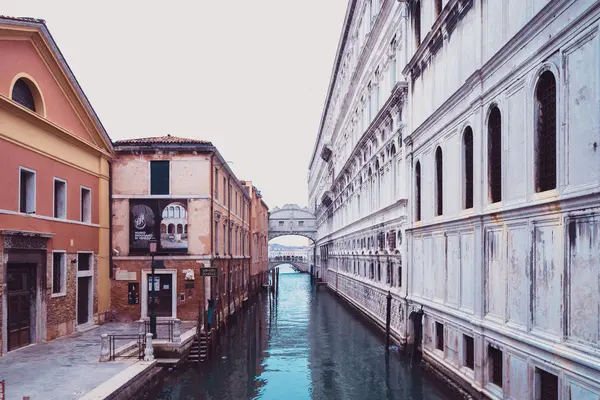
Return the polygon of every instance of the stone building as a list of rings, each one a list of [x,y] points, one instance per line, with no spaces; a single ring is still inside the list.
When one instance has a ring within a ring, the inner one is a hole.
[[[53,339],[97,322],[98,314],[107,311],[110,305],[109,288],[109,164],[113,153],[111,141],[54,41],[42,19],[0,17],[0,171],[0,325],[0,354],[31,344]]]
[[[381,325],[385,326],[387,294],[391,293],[393,310],[391,328],[392,334],[399,342],[405,339],[405,314],[407,307],[407,274],[403,264],[406,254],[406,247],[403,243],[404,231],[407,224],[407,195],[404,175],[406,158],[402,140],[407,86],[400,72],[405,59],[403,41],[404,7],[396,1],[369,2],[361,0],[349,2],[317,139],[309,167],[309,209],[317,217],[316,257],[314,273],[340,295]]]
[[[311,165],[310,202],[322,216],[319,229],[320,263],[328,268],[328,285],[345,293],[344,281],[351,281],[355,296],[344,295],[380,322],[385,309],[371,281],[339,269],[336,231],[354,229],[358,223],[351,220],[336,228],[335,221],[345,214],[335,202],[339,195],[338,181],[344,173],[335,160],[348,152],[339,138],[348,133],[345,110],[361,109],[355,99],[369,97],[359,73],[343,74],[348,43],[358,42],[359,60],[353,70],[383,71],[381,66],[366,67],[373,47],[382,49],[391,32],[397,32],[397,65],[408,89],[402,120],[404,128],[403,164],[395,174],[402,187],[395,200],[409,199],[401,226],[406,230],[400,252],[405,261],[402,294],[407,304],[393,302],[392,326],[400,342],[420,346],[425,360],[449,375],[471,393],[492,398],[545,399],[597,399],[600,395],[599,339],[600,266],[600,136],[599,37],[600,3],[592,0],[531,0],[509,1],[458,0],[352,0],[350,4],[318,140]],[[350,145],[350,155],[369,150],[363,142]],[[346,82],[342,100],[336,109],[335,89]],[[330,158],[326,166],[318,157],[322,154]],[[361,35],[366,43],[361,51]]]
[[[250,198],[250,253],[251,257],[250,264],[250,292],[255,293],[267,282],[268,260],[268,231],[269,209],[262,197],[261,192],[249,182],[244,182]]]
[[[227,303],[232,313],[248,295],[248,279],[250,268],[250,198],[244,185],[235,176],[216,148],[210,142],[169,136],[123,140],[115,143],[116,156],[112,167],[113,263],[115,270],[112,285],[113,310],[119,320],[135,320],[148,318],[151,282],[151,257],[149,253],[149,240],[153,238],[159,243],[155,258],[159,265],[154,282],[157,293],[157,314],[159,318],[190,320],[196,320],[201,306],[207,307],[209,298],[216,300],[220,319],[227,315]],[[218,277],[200,277],[200,268],[218,267]]]

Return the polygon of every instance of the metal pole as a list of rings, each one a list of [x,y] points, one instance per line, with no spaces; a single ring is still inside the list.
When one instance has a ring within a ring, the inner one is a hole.
[[[151,297],[150,320],[150,331],[155,339],[156,337],[156,321],[155,298],[155,271],[154,252],[151,255],[151,273],[152,277],[151,282]]]
[[[391,303],[392,297],[390,292],[388,290],[387,299],[387,303],[386,324],[386,351],[390,350],[389,349],[390,343],[390,329],[391,309]]]

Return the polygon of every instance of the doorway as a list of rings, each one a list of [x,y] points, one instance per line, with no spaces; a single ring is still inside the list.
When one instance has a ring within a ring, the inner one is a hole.
[[[28,345],[32,342],[31,338],[32,334],[32,316],[35,317],[35,301],[36,297],[35,282],[35,264],[9,264],[7,269],[8,319],[8,351],[14,350]]]
[[[156,315],[159,317],[173,317],[172,311],[173,301],[173,274],[158,274],[154,276],[154,292],[156,308]],[[152,275],[148,275],[148,313],[151,309],[152,294]]]
[[[91,279],[90,277],[78,277],[77,300],[77,324],[84,324],[89,322],[89,307]]]

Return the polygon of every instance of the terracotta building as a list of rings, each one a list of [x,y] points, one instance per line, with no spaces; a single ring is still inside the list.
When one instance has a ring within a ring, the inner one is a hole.
[[[112,169],[113,191],[112,215],[113,219],[113,255],[114,279],[112,285],[113,310],[119,320],[144,319],[148,317],[149,290],[151,282],[151,257],[149,253],[149,240],[153,238],[159,242],[155,260],[165,268],[158,268],[154,284],[157,291],[157,313],[160,318],[176,318],[184,320],[196,320],[201,306],[207,307],[208,299],[214,299],[220,311],[227,310],[226,304],[231,304],[231,313],[247,297],[248,277],[250,258],[249,238],[250,226],[249,208],[250,200],[245,187],[235,176],[219,152],[210,142],[169,136],[126,140],[115,142],[116,157]],[[200,269],[218,267],[218,277],[200,277]],[[220,312],[217,318],[224,318]]]
[[[267,282],[268,260],[268,227],[269,211],[268,207],[262,198],[261,192],[254,187],[251,182],[245,182],[251,202],[250,205],[251,212],[250,227],[251,231],[250,248],[251,259],[250,266],[250,272],[251,292],[255,293],[261,286]]]
[[[0,17],[0,144],[0,306],[0,354],[33,343],[49,340],[73,332],[77,327],[93,324],[97,319],[97,315],[109,309],[109,163],[112,157],[111,141],[62,55],[43,21],[38,19]]]

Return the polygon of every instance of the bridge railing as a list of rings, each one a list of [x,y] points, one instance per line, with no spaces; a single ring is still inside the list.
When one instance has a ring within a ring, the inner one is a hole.
[[[282,261],[283,262],[287,261],[292,262],[302,262],[304,263],[309,262],[308,261],[307,257],[297,256],[274,256],[276,257],[271,257],[270,256],[269,261],[274,262]]]

